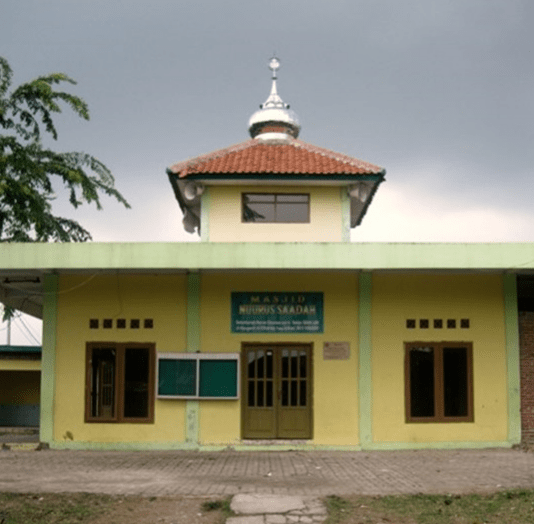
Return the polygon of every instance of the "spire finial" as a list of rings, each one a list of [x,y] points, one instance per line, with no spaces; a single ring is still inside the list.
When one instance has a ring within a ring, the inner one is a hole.
[[[283,102],[277,91],[277,71],[280,67],[280,61],[274,53],[269,61],[269,68],[272,74],[272,85],[270,94],[266,101],[260,105],[260,110],[255,112],[251,117],[249,121],[249,132],[254,139],[257,136],[261,138],[282,138],[290,136],[297,138],[300,128],[297,115],[289,109],[289,105]]]
[[[277,71],[280,67],[280,60],[276,57],[274,53],[273,52],[273,57],[270,59],[269,64],[269,68],[271,69],[272,73],[272,79],[275,80],[277,79]]]

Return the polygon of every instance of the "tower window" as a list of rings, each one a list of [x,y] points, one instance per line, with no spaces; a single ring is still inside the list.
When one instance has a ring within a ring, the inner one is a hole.
[[[270,223],[310,223],[310,199],[309,194],[267,193],[242,193],[242,222]]]

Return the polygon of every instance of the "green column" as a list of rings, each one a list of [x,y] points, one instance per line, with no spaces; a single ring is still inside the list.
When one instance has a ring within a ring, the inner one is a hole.
[[[508,399],[508,441],[512,444],[518,444],[521,440],[520,369],[520,358],[518,316],[517,287],[516,274],[504,274],[503,279],[505,326],[507,371]]]
[[[200,274],[197,272],[189,272],[187,279],[187,352],[195,353],[200,351]],[[186,403],[186,443],[193,445],[197,445],[199,441],[199,400],[188,400]]]
[[[43,289],[44,293],[43,302],[43,327],[42,350],[41,373],[40,414],[40,441],[48,443],[53,442],[54,410],[55,383],[56,339],[57,313],[57,299],[58,279],[58,275],[45,275],[43,279]]]
[[[359,276],[359,389],[359,435],[360,445],[364,448],[373,443],[372,428],[372,323],[372,274],[369,272],[361,272]]]

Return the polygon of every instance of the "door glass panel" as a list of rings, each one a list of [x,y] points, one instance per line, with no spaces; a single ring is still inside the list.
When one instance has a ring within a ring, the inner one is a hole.
[[[298,356],[298,351],[294,349],[292,350],[291,351],[291,378],[297,378],[298,376],[298,359],[297,354]]]
[[[264,381],[262,380],[258,380],[257,383],[257,404],[255,404],[259,407],[264,406]]]
[[[269,350],[266,353],[266,378],[271,379],[273,378],[273,351]]]
[[[251,380],[252,381],[248,381],[248,406],[253,407],[255,406],[255,387],[254,389],[255,382]]]
[[[303,378],[307,377],[307,358],[306,351],[300,351],[300,377]]]
[[[255,376],[255,351],[249,351],[247,352],[248,372],[248,378],[254,378]]]
[[[300,386],[299,405],[303,407],[307,405],[307,384],[305,380],[301,380],[300,382]]]
[[[298,381],[296,380],[292,380],[291,383],[291,400],[290,402],[291,406],[297,406],[298,398]]]
[[[289,406],[289,382],[286,380],[282,380],[281,397],[281,405],[285,407]]]
[[[265,365],[264,367],[265,361],[265,356],[264,351],[260,350],[261,351],[257,351],[257,377],[259,378],[263,378],[264,376],[264,371]]]
[[[282,353],[282,358],[281,356],[282,362],[282,378],[288,378],[289,374],[289,350],[283,348]]]
[[[271,381],[267,381],[266,384],[266,406],[268,407],[272,407],[273,405],[273,382]]]

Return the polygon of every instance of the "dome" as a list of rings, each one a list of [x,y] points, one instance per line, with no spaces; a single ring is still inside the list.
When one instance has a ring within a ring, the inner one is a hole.
[[[267,139],[292,137],[297,139],[300,129],[300,125],[297,114],[292,110],[289,109],[289,105],[284,103],[278,94],[276,80],[277,80],[276,71],[280,66],[280,62],[275,56],[270,60],[269,67],[272,72],[272,86],[270,94],[266,101],[260,105],[260,109],[254,113],[249,120],[249,132],[252,138]]]

